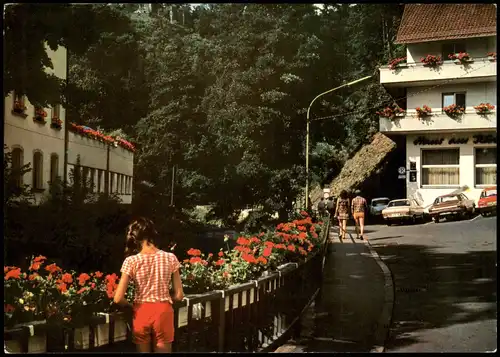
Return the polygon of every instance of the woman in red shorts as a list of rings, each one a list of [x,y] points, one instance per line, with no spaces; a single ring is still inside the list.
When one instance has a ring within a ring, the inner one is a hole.
[[[132,280],[135,285],[134,317],[133,326],[133,336],[139,352],[151,352],[151,337],[152,335],[156,352],[171,352],[174,335],[174,321],[173,300],[182,300],[184,296],[179,270],[180,264],[174,254],[162,251],[156,247],[155,243],[158,238],[158,234],[151,219],[139,218],[131,223],[128,228],[125,254],[126,258],[121,269],[122,274],[114,298],[114,302],[121,305],[128,305],[125,295],[128,284]],[[169,296],[170,281],[173,286],[174,296]]]

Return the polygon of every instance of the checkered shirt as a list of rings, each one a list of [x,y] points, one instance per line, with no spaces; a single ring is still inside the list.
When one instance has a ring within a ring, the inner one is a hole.
[[[177,258],[174,254],[159,250],[153,254],[137,254],[126,258],[122,266],[121,272],[129,275],[135,284],[135,302],[139,303],[148,302],[168,302],[173,303],[169,291],[172,274],[179,269],[180,264]]]
[[[356,213],[364,212],[367,205],[366,201],[363,197],[357,196],[352,201],[352,210],[355,214]]]

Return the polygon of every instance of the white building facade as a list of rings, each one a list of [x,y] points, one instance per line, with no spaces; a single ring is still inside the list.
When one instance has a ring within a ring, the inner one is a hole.
[[[27,97],[10,93],[4,100],[4,142],[12,152],[13,166],[20,167],[31,162],[31,171],[22,177],[20,183],[29,184],[35,193],[36,202],[40,203],[49,192],[50,183],[58,177],[63,179],[64,173],[65,135],[66,111],[62,105],[57,105],[51,108],[36,108]],[[81,173],[91,181],[94,192],[111,193],[117,194],[123,204],[130,204],[132,200],[134,147],[120,139],[104,141],[75,130],[75,126],[68,123],[68,141],[67,170],[68,179],[72,168],[80,161]],[[55,52],[47,47],[47,52],[53,63],[54,70],[47,69],[63,80],[67,78],[67,56],[66,49],[60,46]]]
[[[477,201],[483,188],[496,185],[496,138],[497,116],[496,53],[496,7],[492,4],[412,4],[405,6],[403,18],[399,29],[397,42],[407,47],[406,63],[402,62],[395,68],[384,67],[380,69],[380,82],[405,112],[396,116],[380,118],[379,130],[387,135],[406,135],[407,196],[417,198],[423,206],[430,206],[436,197],[462,189],[468,197]],[[429,55],[442,58],[436,66],[423,64],[421,60]],[[467,53],[469,58],[463,61],[450,59],[449,54]],[[465,109],[463,113],[451,114],[444,109],[452,105]],[[431,114],[423,116],[418,115],[416,108],[425,106],[431,108]],[[482,105],[489,105],[491,109],[483,113],[477,108]],[[446,21],[452,17],[455,21]]]

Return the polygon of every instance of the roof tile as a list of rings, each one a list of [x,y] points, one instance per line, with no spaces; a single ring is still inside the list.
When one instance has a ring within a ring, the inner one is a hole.
[[[406,4],[403,15],[395,43],[402,44],[454,39],[475,37],[496,36],[496,6],[493,4]]]

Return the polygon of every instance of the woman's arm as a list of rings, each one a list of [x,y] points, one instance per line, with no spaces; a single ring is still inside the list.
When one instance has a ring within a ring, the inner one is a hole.
[[[183,288],[179,270],[176,270],[172,275],[172,281],[174,294],[172,298],[173,300],[180,301],[184,298]]]
[[[128,285],[130,279],[128,274],[124,273],[122,273],[117,289],[115,292],[114,298],[114,302],[117,304],[122,305],[127,305],[130,303],[125,299],[125,295]]]
[[[337,199],[336,206],[334,214],[334,217],[338,216],[337,215],[338,210],[339,206],[339,203],[340,199]]]

